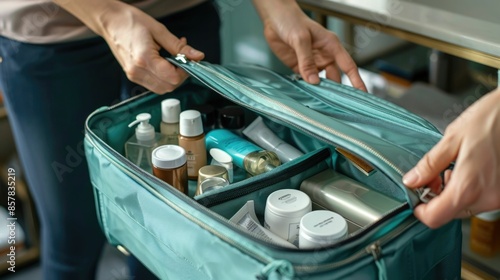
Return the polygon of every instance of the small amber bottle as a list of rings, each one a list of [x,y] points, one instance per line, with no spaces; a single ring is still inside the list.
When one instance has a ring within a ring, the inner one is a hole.
[[[500,249],[500,209],[495,211],[485,212],[472,217],[471,219],[470,244],[470,249],[479,255],[486,257],[493,257]]]
[[[160,179],[164,181],[185,194],[188,195],[187,163],[185,150],[181,147],[177,145],[162,145],[153,150],[152,155],[153,174]]]

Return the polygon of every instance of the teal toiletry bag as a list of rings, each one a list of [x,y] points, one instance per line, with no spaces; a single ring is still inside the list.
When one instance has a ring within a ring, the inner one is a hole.
[[[405,110],[372,95],[328,80],[322,80],[319,85],[311,85],[295,76],[285,76],[261,67],[245,65],[224,67],[203,62],[187,61],[180,55],[170,61],[190,73],[191,77],[174,92],[163,95],[145,93],[110,107],[99,108],[88,117],[85,128],[85,148],[100,224],[111,245],[125,247],[161,279],[441,279],[460,279],[461,263],[461,221],[453,221],[438,229],[432,230],[421,223],[411,214],[414,206],[430,198],[425,189],[413,191],[406,188],[401,181],[402,176],[442,137],[439,131],[427,121]],[[247,122],[260,115],[268,127],[282,139],[302,151],[303,155],[262,174],[238,180],[225,187],[193,197],[196,182],[190,182],[190,195],[187,196],[135,165],[124,156],[124,144],[135,131],[127,126],[140,113],[151,113],[151,122],[159,132],[161,117],[160,102],[167,98],[178,98],[181,102],[182,110],[201,104],[212,104],[218,107],[228,104],[234,104],[244,107]],[[398,206],[376,221],[350,233],[346,239],[320,249],[293,249],[271,243],[258,235],[249,232],[228,220],[248,201],[253,199],[258,219],[263,219],[267,196],[274,191],[288,188],[299,189],[302,181],[327,169],[332,169],[356,180],[399,202]]]

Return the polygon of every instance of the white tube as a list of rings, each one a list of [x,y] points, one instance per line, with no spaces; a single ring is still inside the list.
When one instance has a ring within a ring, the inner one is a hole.
[[[273,244],[289,248],[297,249],[297,247],[273,233],[262,226],[258,221],[254,208],[254,201],[250,200],[235,214],[231,217],[230,221],[237,224],[242,227],[256,235],[262,239]]]
[[[272,131],[267,127],[263,121],[263,119],[259,116],[249,125],[243,130],[243,134],[246,136],[262,148],[266,150],[272,151],[276,153],[282,163],[287,162],[303,155],[303,153],[291,145],[285,142],[281,139]]]

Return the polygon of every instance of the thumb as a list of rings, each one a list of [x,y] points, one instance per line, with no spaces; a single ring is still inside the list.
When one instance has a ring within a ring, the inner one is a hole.
[[[312,52],[311,40],[310,35],[306,37],[300,37],[300,40],[296,40],[293,47],[297,56],[299,71],[304,80],[312,84],[316,84],[320,82],[317,68]]]
[[[182,37],[181,39],[177,38],[176,36],[169,32],[167,28],[163,28],[155,33],[153,31],[153,36],[156,42],[168,52],[172,55],[176,55],[180,53],[184,54],[188,59],[197,61],[204,59],[204,53],[188,45],[186,38]]]
[[[403,176],[403,183],[409,187],[420,187],[432,181],[444,170],[446,169],[457,156],[459,148],[459,141],[454,141],[445,136],[417,163],[417,165]]]

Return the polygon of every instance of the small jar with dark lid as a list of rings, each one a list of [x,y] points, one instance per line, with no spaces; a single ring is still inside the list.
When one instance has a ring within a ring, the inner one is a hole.
[[[239,135],[242,135],[242,131],[245,126],[245,112],[243,107],[235,105],[230,105],[219,109],[219,124],[221,128],[227,129]]]
[[[153,174],[160,179],[164,181],[185,194],[188,195],[188,185],[186,152],[183,148],[177,145],[162,145],[153,150],[152,155]]]
[[[207,132],[215,128],[216,121],[217,117],[217,113],[214,106],[210,104],[198,104],[200,105],[196,105],[191,109],[199,111],[200,112],[204,130],[204,132]]]

